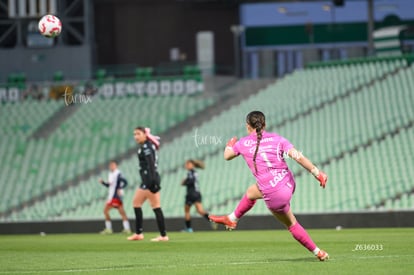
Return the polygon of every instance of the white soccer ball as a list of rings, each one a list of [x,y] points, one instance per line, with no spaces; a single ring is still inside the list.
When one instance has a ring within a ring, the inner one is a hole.
[[[57,36],[61,33],[62,28],[62,24],[59,18],[53,15],[44,15],[40,20],[38,24],[38,28],[40,33],[44,36],[49,38],[53,38]]]

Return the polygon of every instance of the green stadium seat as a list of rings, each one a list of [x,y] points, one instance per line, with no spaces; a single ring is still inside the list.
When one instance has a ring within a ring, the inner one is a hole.
[[[53,75],[53,81],[56,82],[60,82],[64,80],[64,75],[62,71],[56,71]]]
[[[232,211],[247,187],[255,181],[242,159],[226,162],[222,158],[223,143],[233,135],[241,136],[245,134],[243,115],[257,107],[267,114],[268,130],[277,132],[291,140],[297,148],[317,164],[330,161],[322,168],[329,174],[330,180],[325,190],[320,189],[312,176],[305,173],[297,177],[297,187],[292,204],[295,213],[309,213],[401,209],[407,205],[411,210],[413,198],[409,193],[414,187],[412,165],[414,130],[401,128],[414,117],[412,97],[414,67],[404,68],[384,78],[384,74],[405,66],[405,62],[398,60],[382,60],[378,62],[358,62],[328,67],[320,67],[294,72],[239,104],[213,117],[209,121],[190,130],[161,148],[159,167],[162,178],[163,205],[166,217],[178,217],[183,215],[182,208],[185,191],[179,184],[186,171],[182,168],[185,158],[204,158],[208,168],[200,173],[200,184],[206,209],[213,213],[224,214]],[[157,126],[155,133],[164,131],[170,126],[201,110],[212,103],[196,98],[169,98],[156,97],[133,100],[129,98],[109,100],[94,98],[94,105],[80,108],[70,121],[65,122],[41,147],[29,140],[23,151],[25,155],[35,156],[47,151],[49,170],[57,171],[52,178],[44,178],[47,188],[58,185],[65,179],[72,179],[74,171],[85,171],[85,167],[92,167],[135,146],[131,136],[131,128],[144,123]],[[77,219],[102,218],[102,206],[107,191],[98,185],[94,177],[58,195],[39,202],[30,210],[19,211],[10,216],[11,220],[44,219],[63,219],[73,216]],[[29,179],[36,183],[36,176],[48,174],[42,161],[37,167],[36,175],[30,163],[23,163],[17,172],[11,163],[6,165],[18,182]],[[132,201],[133,190],[140,182],[136,171],[137,161],[134,156],[119,164],[132,185],[126,192],[125,201]],[[195,144],[195,132],[205,138],[218,137],[223,141],[218,144]],[[12,155],[28,133],[17,128],[22,137],[12,142],[5,154]],[[153,117],[137,108],[144,105],[151,109],[155,106],[165,114],[162,118]],[[269,214],[264,204],[261,200],[250,213],[256,215]],[[295,174],[303,170],[299,165],[289,160],[289,164]],[[47,190],[43,185],[38,184],[32,191],[41,194]],[[399,133],[380,140],[376,139],[401,127]],[[148,206],[144,210],[144,217],[153,217],[152,210]],[[77,199],[71,204],[58,203],[73,197]],[[108,109],[114,110],[113,117],[109,118],[105,114]],[[9,205],[17,205],[23,198],[18,198]],[[124,111],[131,110],[131,116],[125,117]],[[360,147],[370,141],[371,145],[365,148]],[[356,146],[361,148],[356,152],[350,152]],[[50,206],[57,204],[56,209],[47,210]],[[133,216],[132,210],[127,208],[127,214]],[[70,152],[75,152],[80,157],[73,157]],[[385,207],[377,206],[386,200]],[[19,125],[25,121],[14,120]],[[8,133],[9,138],[16,133]],[[342,154],[342,158],[334,158]],[[0,207],[8,207],[1,203]]]

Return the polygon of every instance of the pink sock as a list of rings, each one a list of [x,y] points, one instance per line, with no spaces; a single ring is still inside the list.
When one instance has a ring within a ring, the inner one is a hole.
[[[316,245],[315,244],[310,237],[304,228],[297,222],[295,224],[289,227],[289,230],[294,238],[310,251],[312,252],[316,249]]]
[[[234,213],[237,219],[239,219],[253,207],[256,202],[256,200],[252,200],[248,199],[246,194],[245,194],[240,201],[235,210]]]

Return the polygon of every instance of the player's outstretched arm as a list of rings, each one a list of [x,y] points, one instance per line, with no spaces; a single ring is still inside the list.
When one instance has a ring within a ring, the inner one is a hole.
[[[101,177],[99,180],[99,184],[100,183],[106,187],[109,187],[109,182],[105,182]]]
[[[313,176],[319,181],[321,188],[325,188],[327,180],[327,176],[324,172],[319,170],[313,163],[300,152],[294,148],[291,148],[288,152],[289,157],[293,159],[308,171],[313,174]]]
[[[235,152],[234,153],[233,147],[237,141],[237,137],[232,137],[227,143],[224,152],[224,159],[226,160],[230,160],[238,156]]]

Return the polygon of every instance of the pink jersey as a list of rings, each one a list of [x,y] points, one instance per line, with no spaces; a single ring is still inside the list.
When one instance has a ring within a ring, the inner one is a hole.
[[[264,193],[275,191],[277,186],[281,186],[282,184],[293,180],[293,176],[288,167],[285,158],[289,150],[294,147],[287,139],[275,133],[271,133],[263,131],[261,140],[256,158],[257,173],[256,173],[253,160],[254,153],[256,148],[257,136],[255,132],[253,132],[249,135],[240,139],[233,147],[234,152],[238,155],[242,155],[257,181],[259,189]]]

